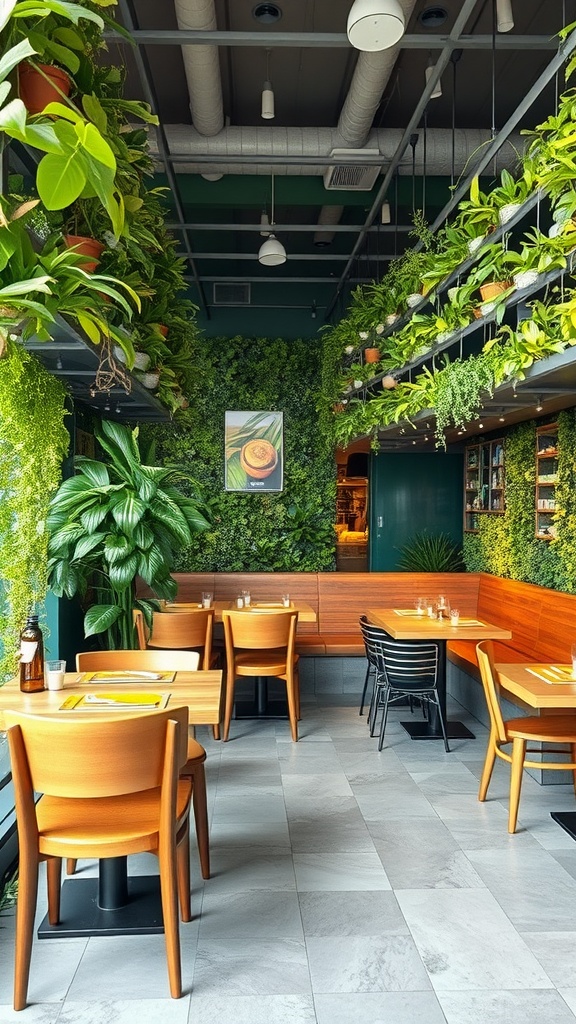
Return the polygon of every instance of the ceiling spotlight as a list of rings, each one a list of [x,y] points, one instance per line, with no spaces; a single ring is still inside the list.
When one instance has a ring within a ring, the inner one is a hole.
[[[404,13],[398,0],[355,0],[349,13],[347,25],[347,32],[350,43],[356,48],[362,51],[379,51],[387,49],[397,43],[404,33],[405,29]]]
[[[271,231],[268,238],[261,246],[258,255],[258,260],[260,264],[267,266],[275,266],[283,264],[287,258],[286,250],[282,244]],[[272,173],[271,219],[270,226],[274,227],[274,176]]]
[[[441,98],[442,94],[442,90],[441,79],[439,78],[435,85],[429,99]],[[426,83],[428,83],[430,78],[434,71],[436,66],[435,62],[430,57],[425,71]]]
[[[424,435],[424,439],[423,437],[424,442],[428,442],[429,441],[429,437],[426,435],[425,437]]]
[[[537,405],[536,403],[535,410],[540,413],[543,409],[542,401],[542,397],[538,395],[537,401]]]
[[[447,18],[447,12],[443,7],[433,6],[423,10],[419,15],[418,19],[424,28],[428,29],[437,28],[444,24]]]
[[[218,181],[224,177],[223,173],[219,173],[213,172],[215,173],[204,173],[200,175],[204,180],[212,182]]]
[[[416,440],[413,440],[412,443],[414,445],[416,445],[417,441],[416,443]]]
[[[497,28],[498,32],[503,33],[510,31],[514,27],[514,23],[512,9],[511,0],[496,0],[496,12]]]
[[[272,119],[275,117],[274,94],[269,73],[269,64],[270,50],[266,50],[266,79],[264,82],[261,99],[261,117],[264,119]]]
[[[271,24],[281,19],[283,13],[276,3],[259,3],[252,9],[252,14],[253,18],[262,24]]]

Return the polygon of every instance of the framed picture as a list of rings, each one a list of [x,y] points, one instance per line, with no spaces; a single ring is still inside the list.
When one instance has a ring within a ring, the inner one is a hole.
[[[283,412],[272,412],[229,411],[225,413],[225,490],[230,491],[255,492],[281,492],[283,488]]]

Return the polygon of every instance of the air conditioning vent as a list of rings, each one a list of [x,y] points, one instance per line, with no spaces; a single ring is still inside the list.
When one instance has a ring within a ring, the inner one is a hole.
[[[326,169],[323,178],[325,188],[329,190],[343,190],[366,191],[371,190],[381,170],[381,163],[382,159],[378,149],[336,149],[331,152],[332,157],[346,156],[350,158],[356,156],[368,157],[372,156],[381,162],[372,167],[365,164],[356,164],[348,162],[332,166]]]
[[[216,306],[237,306],[250,305],[251,301],[251,287],[250,283],[224,283],[220,282],[213,284],[213,304]]]

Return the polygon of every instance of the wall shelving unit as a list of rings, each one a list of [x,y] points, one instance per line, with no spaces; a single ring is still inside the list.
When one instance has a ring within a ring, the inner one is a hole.
[[[535,499],[536,506],[535,519],[535,534],[536,538],[547,541],[552,540],[555,536],[555,525],[554,521],[557,508],[556,497],[556,489],[558,470],[558,425],[554,423],[536,428],[536,476]]]
[[[478,531],[480,517],[485,514],[500,515],[505,512],[505,464],[503,438],[466,446],[465,451],[464,508],[464,531],[469,533]]]

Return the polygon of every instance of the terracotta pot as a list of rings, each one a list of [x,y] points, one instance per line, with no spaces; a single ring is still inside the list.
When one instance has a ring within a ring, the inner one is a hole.
[[[81,268],[88,273],[93,273],[96,269],[101,255],[105,248],[104,244],[90,237],[73,235],[64,235],[65,241],[68,248],[73,248],[81,256],[92,257],[81,264]]]
[[[334,403],[333,408],[332,406],[334,414],[338,414],[343,412],[345,407],[343,403]]]
[[[479,290],[483,301],[486,301],[494,298],[511,287],[513,282],[509,280],[502,281],[490,282],[480,286]]]
[[[159,330],[163,337],[165,338],[168,334],[169,330],[168,326],[164,325],[165,324],[160,324],[159,326]]]
[[[364,359],[366,363],[378,363],[381,357],[380,354],[380,350],[377,348],[366,348],[364,351]]]
[[[50,102],[62,102],[62,92],[67,97],[71,89],[71,81],[66,72],[57,67],[41,63],[36,67],[25,61],[18,66],[18,72],[19,94],[29,114],[37,114],[43,111]],[[48,82],[37,68],[37,67],[49,78]]]
[[[481,319],[484,315],[480,307],[475,307],[473,310],[473,314],[475,319]]]
[[[388,390],[392,390],[397,386],[397,382],[396,378],[391,375],[387,375],[382,378],[381,384],[383,389]]]

